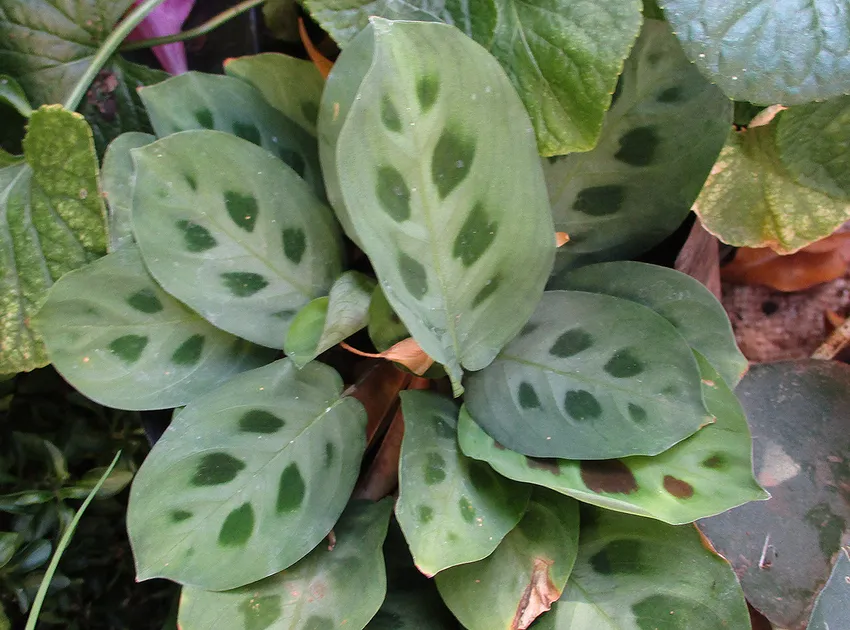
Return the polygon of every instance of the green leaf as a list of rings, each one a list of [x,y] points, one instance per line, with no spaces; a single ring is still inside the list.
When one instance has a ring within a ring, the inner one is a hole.
[[[850,93],[850,66],[846,63],[850,50],[850,26],[847,3],[843,0],[813,0],[802,3],[792,0],[659,0],[665,16],[682,42],[688,56],[707,77],[733,99],[762,104],[796,105]]]
[[[750,627],[747,607],[735,575],[726,561],[703,546],[698,533],[693,527],[674,527],[638,517],[623,515],[605,510],[583,511],[578,558],[563,595],[535,626],[535,630],[569,630],[577,628],[599,630],[694,630],[742,629]]]
[[[258,367],[274,359],[274,351],[253,345],[217,329],[161,289],[146,271],[137,248],[131,244],[63,277],[51,290],[45,304],[37,315],[35,323],[45,340],[51,361],[64,378],[87,397],[109,407],[138,410],[171,408],[187,404],[202,394],[215,389],[240,372]]]
[[[380,286],[376,286],[373,292],[368,313],[368,334],[373,344],[379,352],[383,352],[402,340],[410,337],[410,333],[392,308]]]
[[[547,490],[537,490],[533,495],[527,511],[520,522],[501,542],[493,554],[480,561],[447,569],[436,576],[436,583],[443,599],[460,622],[469,630],[485,630],[526,628],[541,614],[550,609],[552,603],[560,597],[576,559],[579,541],[579,503]]]
[[[46,365],[48,361],[41,337],[30,328],[30,319],[43,302],[48,288],[62,275],[102,255],[106,249],[105,211],[98,184],[98,167],[89,126],[81,116],[67,111],[58,106],[44,106],[32,114],[24,142],[24,161],[0,169],[0,374],[26,371]]]
[[[697,355],[703,378],[703,389],[706,406],[716,421],[668,450],[653,457],[640,456],[598,461],[530,458],[502,447],[486,434],[471,418],[465,408],[461,411],[458,430],[461,449],[467,456],[488,462],[496,471],[508,478],[547,487],[582,501],[609,509],[658,519],[673,524],[680,524],[720,513],[749,501],[762,500],[768,497],[753,478],[752,443],[746,418],[735,396],[705,359]]]
[[[180,602],[179,623],[184,629],[225,628],[229,630],[318,630],[322,628],[343,628],[355,630],[364,628],[380,607],[386,591],[386,579],[382,549],[393,501],[387,498],[378,503],[354,502],[347,507],[334,527],[335,545],[321,544],[304,558],[288,569],[254,584],[223,592],[212,592],[190,587],[183,588]]]
[[[330,86],[350,71],[358,71],[358,61],[345,50],[333,70],[323,99],[319,125],[323,161],[334,162],[328,178],[338,177],[350,221],[375,269],[388,300],[424,351],[446,366],[458,390],[462,367],[477,371],[490,363],[503,345],[518,332],[539,299],[554,256],[554,234],[534,140],[523,107],[501,68],[485,51],[454,28],[439,23],[391,22],[376,17],[361,41],[374,37],[372,65],[355,92],[349,90],[344,103]],[[335,146],[326,141],[337,129],[339,133]]]
[[[715,296],[698,281],[683,273],[663,267],[638,262],[620,261],[589,266],[556,275],[550,281],[547,289],[584,291],[604,294],[632,301],[652,309],[671,323],[693,349],[701,353],[718,372],[730,387],[737,385],[749,365],[747,360],[737,347],[730,322],[725,310]]]
[[[157,139],[148,133],[129,132],[121,135],[111,142],[104,156],[101,174],[103,191],[108,203],[109,211],[108,226],[109,250],[113,252],[125,245],[134,242],[132,227],[132,217],[131,213],[135,180],[135,170],[130,153],[132,149],[140,148],[153,142]]]
[[[840,548],[850,542],[850,432],[846,429],[850,403],[850,366],[839,362],[809,359],[754,365],[742,381],[737,390],[753,431],[753,455],[757,481],[773,495],[770,501],[747,504],[699,523],[699,527],[720,553],[731,561],[741,581],[748,600],[778,628],[799,629],[805,626],[816,595],[828,578]]]
[[[376,285],[374,280],[356,271],[347,271],[333,284],[327,297],[316,298],[301,310],[292,321],[288,331],[284,351],[299,368],[366,326],[368,322],[370,301]]]
[[[357,477],[365,444],[366,413],[356,399],[342,396],[343,381],[332,368],[314,362],[299,370],[286,359],[235,377],[211,393],[196,399],[178,414],[143,463],[132,485],[127,523],[139,579],[163,577],[208,590],[231,590],[277,573],[301,559],[326,536],[345,507]]]
[[[826,586],[819,594],[807,626],[807,630],[828,630],[838,628],[850,618],[850,548],[844,547],[841,551]]]
[[[297,0],[267,0],[262,4],[263,17],[263,21],[265,25],[275,38],[288,42],[298,42],[300,38],[298,26],[298,20],[299,14]]]
[[[140,94],[149,114],[156,135],[161,138],[180,131],[206,129],[222,131],[239,137],[265,149],[279,158],[296,173],[310,184],[318,195],[324,194],[315,138],[306,131],[268,103],[261,92],[242,80],[232,77],[190,72],[141,90]]]
[[[698,365],[685,341],[668,321],[645,306],[620,298],[576,291],[547,291],[530,320],[518,337],[509,343],[489,367],[466,378],[466,404],[473,419],[501,445],[525,455],[574,459],[607,459],[631,455],[656,455],[691,435],[711,419],[703,405]]]
[[[0,532],[0,569],[1,569],[8,564],[23,541],[20,533],[16,532]]]
[[[767,125],[733,133],[720,155],[705,185],[693,207],[705,227],[722,241],[731,245],[751,247],[769,247],[781,254],[792,253],[830,234],[850,218],[850,201],[840,200],[796,183],[793,176],[782,163],[776,143],[776,122]]]
[[[7,75],[0,74],[0,103],[4,103],[12,107],[22,116],[28,118],[32,115],[33,110],[22,87],[15,79]]]
[[[282,348],[289,323],[299,309],[313,299],[325,294],[341,271],[342,244],[332,214],[293,171],[268,152],[234,136],[214,131],[189,131],[173,135],[132,152],[137,174],[132,217],[135,235],[150,272],[165,289],[220,328],[254,342],[275,348]]]
[[[485,464],[469,459],[460,452],[457,441],[457,420],[458,408],[455,403],[434,393],[409,391],[401,394],[405,426],[399,469],[399,497],[396,509],[396,515],[410,547],[416,566],[426,575],[431,576],[449,567],[482,559],[492,553],[502,539],[519,521],[528,503],[530,487],[514,483],[499,476]]]
[[[303,128],[313,136],[317,135],[316,126],[321,96],[325,82],[321,74],[312,62],[276,53],[265,53],[252,56],[230,59],[225,62],[224,69],[227,75],[243,80],[259,91],[268,103],[275,109]],[[293,20],[296,30],[296,40],[298,40],[297,21]],[[268,1],[264,6],[264,10],[271,5]]]
[[[592,151],[544,160],[543,164],[556,230],[568,233],[571,240],[556,254],[556,269],[583,263],[628,258],[640,254],[672,233],[686,217],[728,135],[732,120],[732,104],[716,87],[707,82],[688,60],[667,24],[654,20],[646,20],[641,34],[624,68],[613,103],[605,118],[598,144]]]

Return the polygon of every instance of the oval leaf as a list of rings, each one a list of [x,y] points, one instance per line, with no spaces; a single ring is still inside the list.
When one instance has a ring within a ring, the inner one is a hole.
[[[850,619],[850,548],[843,548],[826,585],[818,596],[806,630],[827,630],[841,628],[841,624]]]
[[[326,536],[347,503],[357,476],[365,444],[366,417],[361,404],[351,397],[341,397],[343,382],[333,368],[314,362],[299,370],[287,359],[241,375],[188,405],[177,416],[145,460],[132,485],[127,523],[139,579],[162,577],[209,590],[233,589],[277,573],[301,559]]]
[[[193,131],[176,134],[132,152],[136,168],[136,191],[133,208],[134,231],[145,261],[153,276],[166,290],[224,330],[269,347],[282,348],[291,319],[307,302],[326,293],[341,270],[341,240],[331,213],[292,170],[264,150],[231,135],[213,131]]]
[[[109,209],[108,224],[109,250],[114,252],[121,247],[134,241],[132,226],[132,205],[135,181],[135,168],[130,154],[131,150],[145,146],[155,141],[155,136],[146,133],[128,132],[121,135],[111,142],[105,154],[101,173],[103,193],[107,200]]]

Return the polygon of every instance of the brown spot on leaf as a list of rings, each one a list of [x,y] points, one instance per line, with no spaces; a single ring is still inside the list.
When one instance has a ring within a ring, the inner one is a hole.
[[[555,475],[560,475],[561,472],[557,460],[532,457],[526,456],[526,462],[529,468],[539,470],[543,470]]]
[[[669,475],[666,475],[663,480],[663,484],[666,491],[675,497],[681,499],[688,499],[692,497],[694,493],[693,485]]]
[[[534,558],[531,578],[519,602],[515,616],[509,630],[524,630],[529,627],[540,614],[550,610],[552,603],[560,597],[561,593],[551,580],[549,573],[549,567],[553,564],[552,560],[541,558]]]
[[[498,441],[494,441],[494,445],[496,449],[501,450],[507,450],[506,447],[499,442]]]
[[[638,490],[638,484],[633,474],[626,464],[619,460],[596,460],[592,461],[582,461],[580,465],[582,482],[594,492],[605,493],[629,494]]]

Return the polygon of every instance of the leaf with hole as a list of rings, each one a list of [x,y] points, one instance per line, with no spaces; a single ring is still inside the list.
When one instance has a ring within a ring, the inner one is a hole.
[[[817,598],[806,630],[827,630],[841,628],[841,624],[850,619],[850,547],[844,547],[841,551],[829,579]]]
[[[624,67],[611,108],[606,114],[599,141],[592,151],[543,160],[543,164],[556,230],[568,232],[571,241],[556,252],[556,269],[593,262],[634,257],[671,234],[685,219],[726,139],[732,122],[732,105],[719,89],[709,83],[689,62],[667,23],[647,19],[641,34]]]
[[[668,321],[645,306],[621,298],[577,291],[546,291],[534,314],[518,337],[511,341],[488,368],[467,377],[465,403],[473,419],[501,445],[525,455],[571,459],[608,459],[632,455],[656,455],[696,432],[701,426],[712,421],[703,404],[699,368],[685,340]]]
[[[437,575],[435,581],[443,599],[464,627],[470,630],[524,630],[541,614],[549,610],[553,602],[560,597],[576,559],[579,541],[579,515],[578,502],[548,490],[539,489],[534,491],[527,510],[522,519],[490,556],[480,561],[449,568]]]
[[[216,328],[161,289],[148,274],[137,248],[131,244],[65,276],[50,290],[47,301],[36,316],[35,324],[44,337],[50,359],[62,376],[87,397],[109,407],[138,410],[170,408],[187,404],[200,395],[217,388],[238,373],[262,366],[275,358],[274,351],[248,343]]]
[[[349,504],[334,527],[335,545],[321,543],[305,557],[288,569],[258,582],[237,589],[220,592],[205,591],[197,588],[185,587],[180,598],[179,623],[182,628],[226,628],[230,630],[315,630],[345,627],[355,630],[365,627],[381,606],[386,590],[386,578],[382,548],[392,507],[392,500],[388,498],[378,503],[354,502]]]
[[[316,361],[299,370],[286,359],[235,377],[214,391],[194,400],[179,413],[143,463],[132,485],[128,515],[128,528],[139,579],[163,577],[208,590],[225,590],[240,587],[282,571],[302,558],[326,536],[345,507],[357,477],[365,445],[366,416],[361,404],[351,397],[342,397],[343,381],[333,369]]]
[[[121,247],[134,241],[132,227],[132,204],[135,181],[135,170],[130,153],[132,149],[140,148],[153,142],[157,139],[148,133],[129,132],[121,135],[110,143],[104,157],[101,173],[103,191],[107,201],[109,210],[108,223],[109,250],[114,252]]]
[[[554,257],[554,233],[532,132],[522,124],[527,115],[503,71],[488,53],[453,27],[433,22],[393,22],[374,17],[372,25],[341,56],[329,78],[319,118],[322,164],[333,163],[328,179],[338,178],[344,210],[373,266],[389,302],[425,352],[447,368],[459,394],[460,369],[477,370],[489,364],[504,344],[518,332],[539,298]],[[350,85],[352,71],[363,77],[359,86]],[[458,101],[457,94],[474,94],[478,100]],[[331,87],[339,81],[349,82],[342,92]],[[372,63],[364,77],[364,61]]]
[[[504,536],[519,522],[528,502],[530,487],[512,482],[499,476],[487,465],[468,458],[461,453],[457,441],[457,404],[434,393],[409,391],[401,394],[405,428],[399,467],[399,497],[396,509],[396,515],[410,547],[416,565],[424,574],[431,576],[449,567],[482,559],[492,553]]]
[[[282,348],[290,322],[298,310],[312,300],[326,294],[341,271],[342,247],[338,229],[329,210],[313,194],[308,185],[270,153],[242,139],[220,132],[203,130],[178,133],[131,152],[136,169],[136,185],[132,212],[135,235],[148,269],[163,288],[222,329],[264,346]]]

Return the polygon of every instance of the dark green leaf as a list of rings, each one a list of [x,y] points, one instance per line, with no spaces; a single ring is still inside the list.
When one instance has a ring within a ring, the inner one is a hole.
[[[11,77],[6,75],[0,75],[0,102],[12,107],[22,116],[29,118],[33,111],[31,106],[28,101],[25,93],[23,89],[17,81]]]
[[[0,532],[0,569],[2,569],[11,559],[23,541],[21,535],[16,532]]]
[[[807,630],[833,630],[840,629],[850,618],[850,548],[843,548],[834,567],[826,586],[819,594],[807,626]]]

